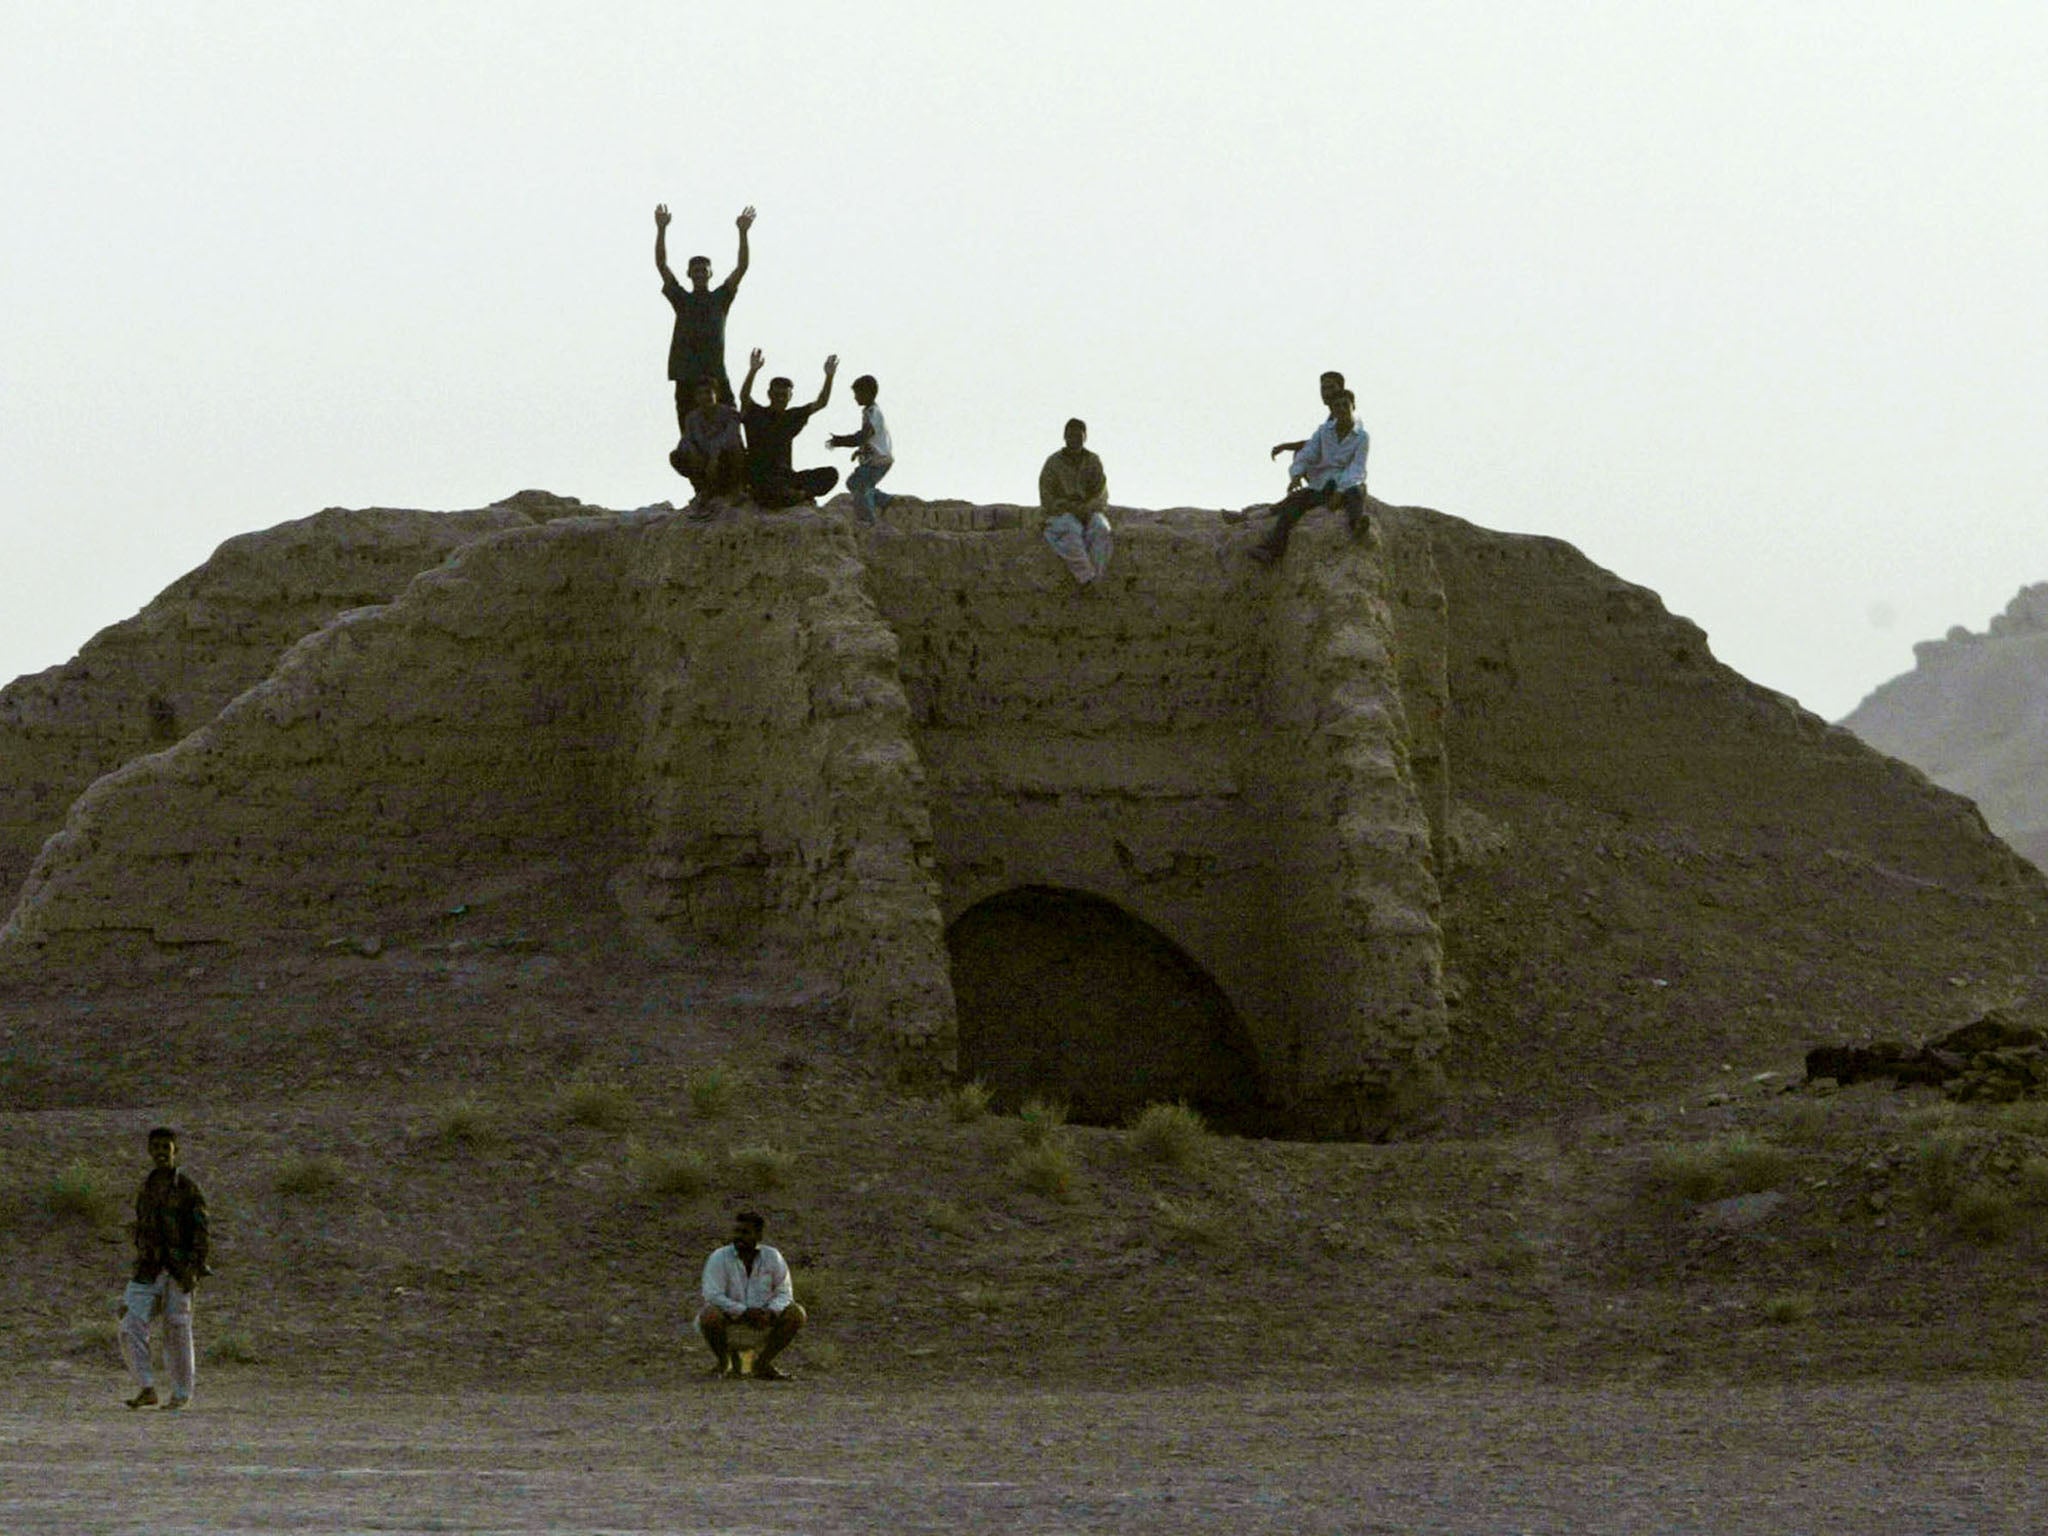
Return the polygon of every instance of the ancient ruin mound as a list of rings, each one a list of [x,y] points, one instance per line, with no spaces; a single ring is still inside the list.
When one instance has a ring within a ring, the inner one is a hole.
[[[1921,1032],[2031,986],[2044,886],[1961,801],[1714,662],[1699,631],[1559,542],[1498,535],[1423,509],[1375,508],[1383,536],[1368,546],[1312,518],[1280,570],[1261,571],[1212,512],[1123,510],[1112,577],[1080,597],[1022,509],[899,501],[872,531],[827,508],[693,523],[660,509],[619,515],[532,492],[477,513],[332,512],[239,540],[77,659],[0,693],[0,966],[32,979],[377,934],[365,955],[393,964],[481,890],[519,890],[568,870],[644,945],[735,944],[828,990],[849,1031],[910,1073],[982,1072],[1002,1096],[1059,1095],[1094,1119],[1181,1097],[1242,1128],[1338,1138],[1554,1110],[1669,1085],[1725,1051],[1802,1050],[1818,1037]]]
[[[1981,635],[1957,625],[1944,639],[1915,645],[1915,669],[1876,688],[1841,724],[1871,745],[1918,767],[1937,783],[1977,802],[1991,829],[2038,865],[2048,866],[2048,582],[2024,587]]]

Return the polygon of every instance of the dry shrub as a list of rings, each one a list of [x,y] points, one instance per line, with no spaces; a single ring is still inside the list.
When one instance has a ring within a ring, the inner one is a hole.
[[[44,1191],[42,1203],[47,1214],[57,1220],[97,1226],[112,1220],[120,1209],[120,1202],[114,1192],[111,1177],[103,1171],[80,1161],[73,1161],[52,1175]]]
[[[493,1110],[469,1095],[463,1095],[444,1104],[437,1117],[433,1138],[442,1146],[470,1150],[483,1150],[500,1144],[504,1139]]]
[[[729,1113],[738,1095],[739,1083],[736,1073],[721,1064],[715,1064],[702,1072],[691,1076],[687,1090],[692,1110],[701,1119],[718,1119]]]
[[[1929,1137],[1919,1148],[1916,1160],[1916,1189],[1919,1202],[1926,1212],[1937,1214],[1952,1210],[1963,1189],[1965,1168],[1962,1142],[1954,1133],[1941,1133]]]
[[[281,1166],[274,1177],[273,1186],[278,1194],[286,1197],[318,1202],[330,1199],[341,1193],[345,1185],[344,1171],[338,1160],[322,1155],[310,1155],[293,1159]]]
[[[563,1117],[575,1124],[606,1133],[622,1133],[633,1123],[634,1109],[630,1098],[616,1085],[586,1080],[570,1084],[558,1093],[558,1106]]]
[[[1178,1203],[1163,1199],[1157,1202],[1159,1234],[1170,1244],[1219,1249],[1227,1243],[1230,1227],[1222,1215],[1209,1206]]]
[[[845,1288],[838,1275],[830,1269],[791,1266],[791,1280],[794,1299],[802,1304],[810,1321],[814,1322],[836,1311],[844,1298]]]
[[[946,1108],[954,1123],[969,1124],[979,1121],[988,1114],[990,1107],[990,1091],[983,1081],[976,1079],[955,1085],[946,1096]]]
[[[702,1153],[692,1148],[671,1150],[651,1149],[637,1145],[629,1150],[628,1165],[635,1182],[644,1193],[660,1198],[688,1198],[702,1193],[711,1184],[711,1170]]]
[[[730,1163],[743,1188],[749,1191],[766,1191],[778,1188],[786,1181],[794,1166],[794,1155],[768,1144],[737,1149],[730,1154]]]
[[[1026,1146],[1010,1163],[1011,1173],[1026,1190],[1046,1198],[1064,1200],[1072,1197],[1076,1168],[1063,1142],[1049,1137]]]
[[[1785,1149],[1751,1137],[1737,1135],[1720,1142],[1661,1147],[1653,1153],[1644,1183],[1652,1195],[1697,1204],[1775,1188],[1793,1176],[1794,1159]]]
[[[1133,1148],[1150,1161],[1178,1168],[1187,1168],[1199,1161],[1208,1146],[1210,1134],[1201,1114],[1184,1103],[1160,1104],[1148,1105],[1136,1116],[1131,1125],[1131,1141]]]
[[[2048,1205],[2048,1158],[2037,1156],[2024,1160],[2017,1171],[2022,1199],[2030,1205]]]
[[[933,1229],[952,1236],[965,1238],[974,1236],[978,1229],[976,1223],[960,1206],[950,1200],[936,1199],[927,1202],[922,1210],[926,1224]]]
[[[216,1365],[244,1365],[261,1363],[263,1358],[247,1335],[235,1330],[229,1330],[218,1335],[209,1342],[204,1355],[208,1363]]]
[[[1068,1109],[1064,1103],[1034,1097],[1025,1101],[1019,1112],[1019,1137],[1027,1147],[1035,1147],[1048,1143],[1066,1123]]]
[[[1817,1303],[1811,1292],[1780,1292],[1766,1298],[1760,1309],[1765,1321],[1777,1326],[1791,1325],[1806,1321],[1813,1315]]]
[[[2021,1214],[2017,1202],[2009,1195],[2001,1191],[1979,1186],[1965,1190],[1953,1202],[1953,1219],[1956,1232],[1971,1242],[1983,1245],[1999,1244],[2014,1235],[2021,1223]]]
[[[2009,1131],[2041,1138],[2048,1138],[2048,1100],[2028,1099],[2001,1105],[1993,1113],[1992,1118],[1995,1124]]]
[[[1920,1106],[1900,1116],[1900,1126],[1904,1131],[1917,1135],[1944,1130],[1952,1127],[1959,1117],[1958,1106],[1951,1102],[1941,1101]]]

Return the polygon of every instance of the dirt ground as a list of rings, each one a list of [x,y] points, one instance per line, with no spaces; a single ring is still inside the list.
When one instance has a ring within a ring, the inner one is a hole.
[[[976,1391],[914,1388],[880,1394],[811,1381],[774,1386],[703,1381],[670,1391],[608,1394],[317,1392],[244,1378],[208,1390],[184,1416],[122,1410],[112,1372],[90,1378],[13,1380],[0,1415],[0,1528],[16,1536],[89,1532],[717,1532],[761,1536],[821,1532],[1642,1533],[1646,1532],[1989,1533],[2038,1531],[2048,1430],[2048,1387],[2041,1383],[1855,1384],[1783,1390],[1554,1387],[1479,1379],[1318,1393],[1213,1387],[1159,1390]]]

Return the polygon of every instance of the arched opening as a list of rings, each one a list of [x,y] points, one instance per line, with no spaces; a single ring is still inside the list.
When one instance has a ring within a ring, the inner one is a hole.
[[[998,1105],[1011,1109],[1032,1095],[1062,1098],[1077,1123],[1116,1124],[1147,1103],[1186,1100],[1219,1128],[1248,1134],[1260,1130],[1262,1099],[1257,1061],[1240,1016],[1215,980],[1169,938],[1108,900],[1069,889],[1029,885],[991,896],[962,914],[946,932],[959,1024],[959,1057],[963,1076],[984,1080]]]

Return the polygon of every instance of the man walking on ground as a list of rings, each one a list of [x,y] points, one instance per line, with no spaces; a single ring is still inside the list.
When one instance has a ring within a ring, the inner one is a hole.
[[[752,399],[751,390],[765,357],[759,348],[753,350],[741,391],[741,411],[746,440],[748,482],[755,503],[766,510],[784,508],[828,494],[838,482],[838,471],[830,466],[796,472],[792,467],[792,444],[812,416],[828,403],[838,359],[829,355],[824,364],[824,381],[819,395],[809,406],[793,407],[789,404],[794,385],[787,377],[773,377],[768,385],[769,403],[763,406]]]
[[[1334,397],[1346,388],[1344,376],[1340,371],[1331,370],[1321,373],[1319,381],[1321,398],[1327,413],[1331,408]],[[1274,445],[1268,458],[1277,458],[1283,453],[1299,453],[1306,445],[1307,439]]]
[[[1104,512],[1107,504],[1106,476],[1099,456],[1085,448],[1087,427],[1079,418],[1069,420],[1064,429],[1065,446],[1048,457],[1040,473],[1039,490],[1041,508],[1047,515],[1043,536],[1072,573],[1081,590],[1086,591],[1103,575],[1114,548],[1113,530]]]
[[[735,1214],[732,1242],[709,1255],[702,1276],[703,1306],[696,1319],[697,1329],[716,1358],[714,1376],[739,1376],[741,1362],[730,1331],[740,1324],[765,1333],[765,1341],[755,1355],[750,1374],[757,1379],[780,1381],[789,1377],[772,1363],[808,1321],[804,1310],[794,1299],[789,1268],[779,1250],[761,1243],[765,1220],[756,1212],[747,1209]]]
[[[195,1382],[195,1356],[192,1326],[192,1294],[200,1277],[211,1272],[207,1262],[209,1238],[206,1204],[198,1185],[178,1167],[177,1133],[167,1126],[150,1130],[146,1145],[153,1166],[137,1194],[133,1235],[137,1258],[124,1295],[124,1314],[118,1331],[123,1357],[140,1390],[125,1402],[131,1410],[158,1404],[150,1364],[151,1321],[160,1313],[166,1322],[166,1357],[172,1392],[164,1408],[177,1411],[189,1405]]]
[[[662,291],[675,313],[667,372],[673,382],[679,431],[692,403],[692,386],[700,377],[714,380],[720,399],[730,405],[734,398],[724,362],[726,317],[749,264],[749,230],[757,215],[750,205],[738,216],[738,257],[732,273],[715,289],[710,286],[711,264],[708,256],[693,256],[685,267],[691,286],[686,290],[676,280],[667,262],[666,233],[672,216],[664,203],[655,209],[655,261],[662,280]]]
[[[1354,420],[1354,396],[1347,390],[1338,392],[1331,401],[1332,414],[1303,445],[1290,463],[1289,493],[1269,510],[1275,525],[1267,537],[1249,551],[1251,558],[1266,564],[1277,562],[1284,553],[1294,524],[1311,508],[1322,505],[1343,509],[1349,531],[1355,537],[1372,538],[1372,522],[1365,510],[1365,478],[1369,439],[1365,429]]]
[[[853,448],[856,465],[847,479],[847,490],[856,503],[856,517],[865,524],[875,523],[878,512],[894,499],[878,490],[878,483],[893,466],[893,443],[877,400],[879,384],[871,374],[856,378],[851,387],[856,402],[862,407],[861,425],[854,433],[834,435],[828,439],[828,446]]]
[[[691,483],[699,509],[691,515],[701,520],[715,514],[715,499],[744,490],[746,483],[746,458],[738,410],[718,399],[716,382],[701,377],[692,386],[694,404],[681,423],[681,439],[670,455],[671,466]]]

